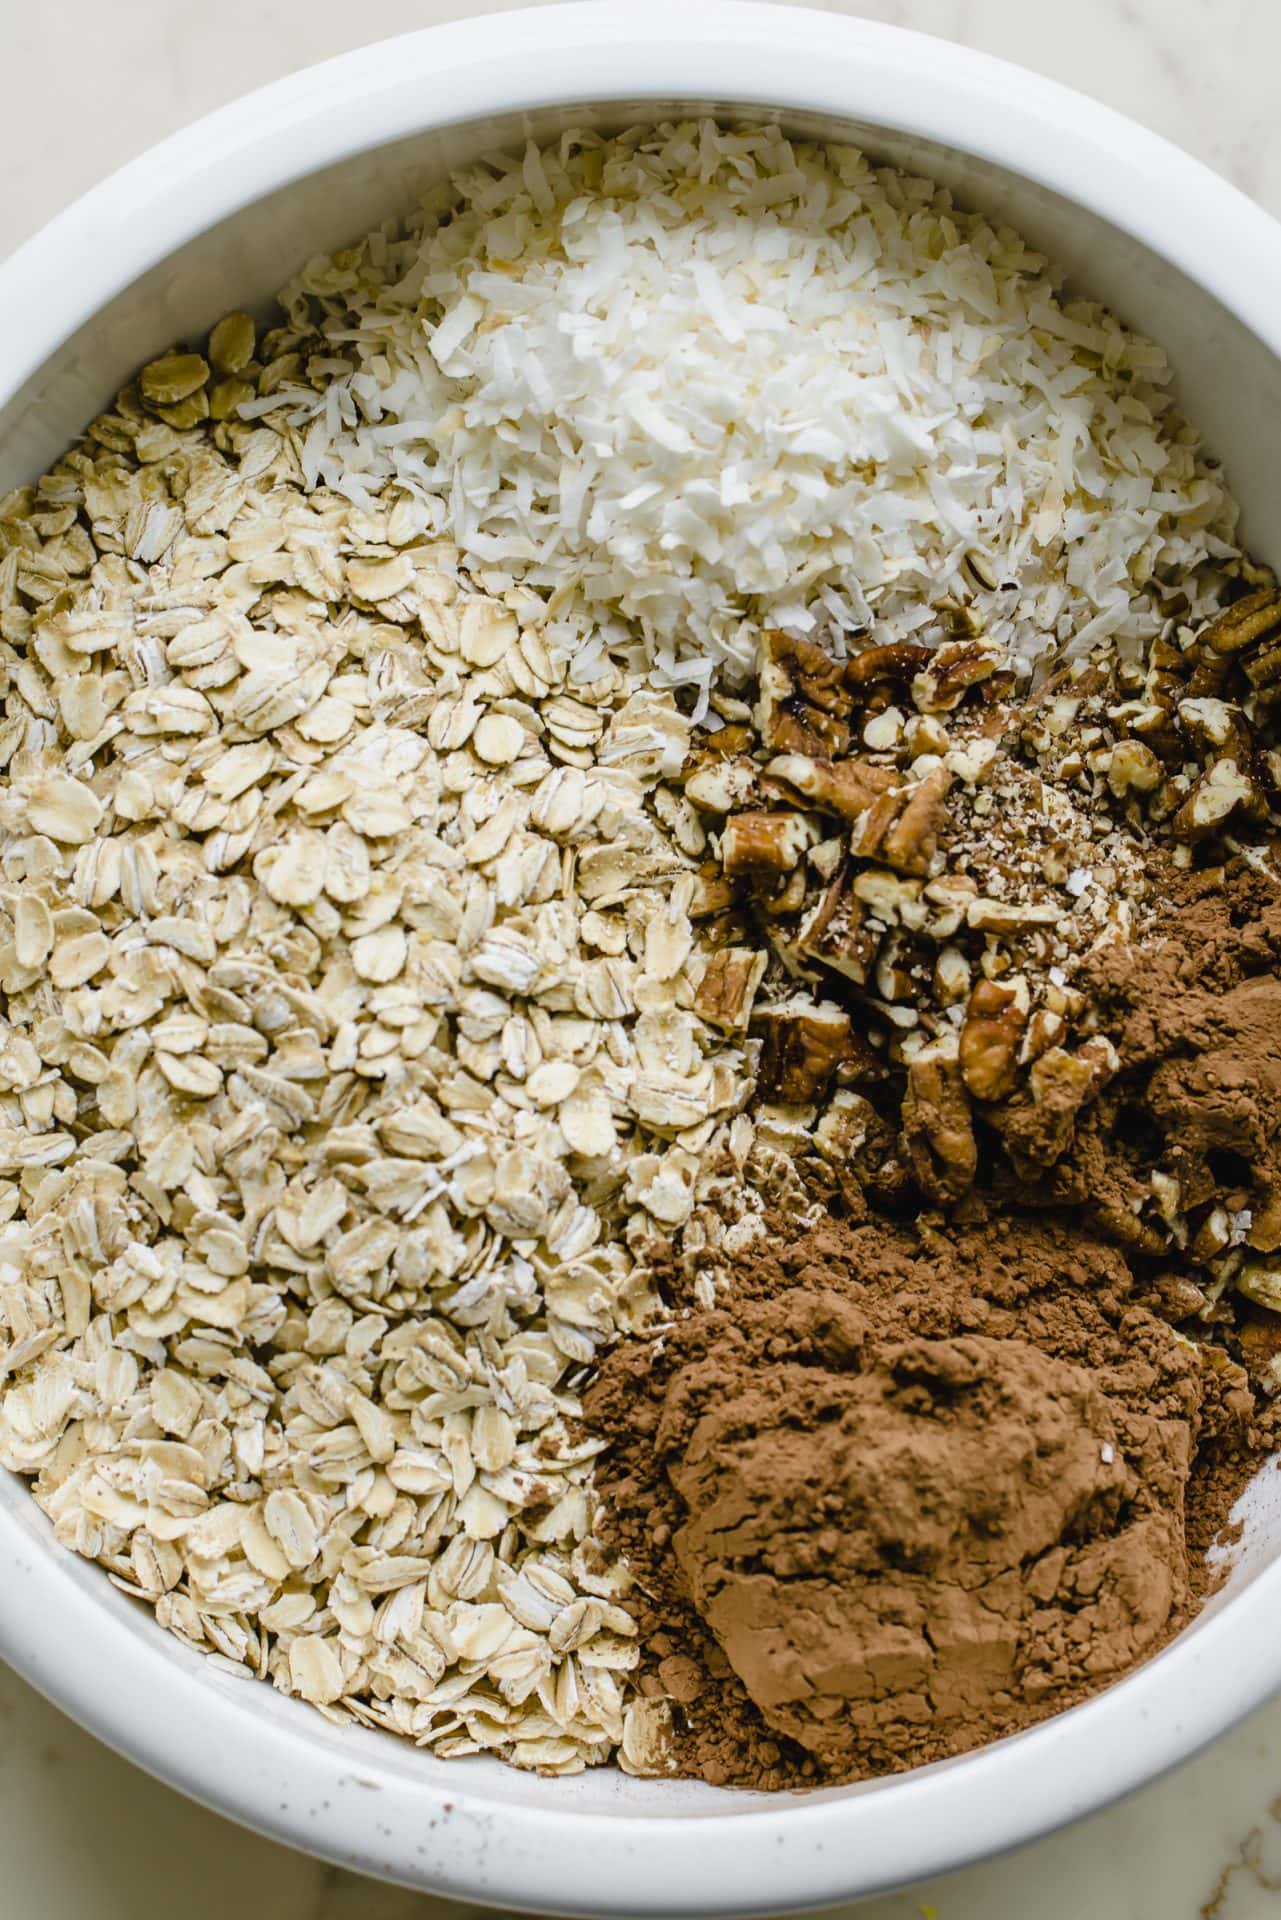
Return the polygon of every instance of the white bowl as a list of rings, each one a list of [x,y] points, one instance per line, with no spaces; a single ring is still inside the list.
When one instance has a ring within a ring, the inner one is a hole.
[[[1185,405],[1228,464],[1256,551],[1281,558],[1281,230],[1243,197],[1176,149],[1096,104],[1018,69],[931,39],[839,17],[773,6],[626,0],[492,16],[389,41],[301,73],[219,112],[148,153],[75,204],[0,268],[0,492],[41,472],[143,358],[236,305],[261,303],[307,254],[343,243],[410,199],[414,183],[480,151],[586,122],[604,126],[692,111],[777,116],[790,131],[857,141],[879,156],[928,173],[1035,239],[1087,289],[1171,348]],[[848,1899],[967,1863],[1090,1812],[1191,1754],[1281,1685],[1281,1505],[1257,1481],[1244,1551],[1226,1589],[1158,1659],[1089,1704],[979,1753],[866,1786],[771,1798],[596,1772],[574,1780],[541,1780],[486,1761],[443,1763],[389,1737],[331,1726],[306,1706],[229,1677],[179,1646],[92,1567],[59,1550],[21,1482],[0,1474],[0,1653],[79,1722],[156,1775],[242,1822],[355,1869],[465,1898],[566,1914],[763,1914]]]

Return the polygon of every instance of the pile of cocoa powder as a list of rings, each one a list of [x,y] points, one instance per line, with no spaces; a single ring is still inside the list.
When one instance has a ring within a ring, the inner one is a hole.
[[[1273,1324],[1244,1291],[1207,1285],[1206,1248],[1225,1217],[1246,1274],[1281,1240],[1271,1203],[1281,1134],[1281,905],[1275,879],[1242,861],[1232,871],[1178,881],[1167,917],[1141,955],[1115,945],[1094,963],[1100,1017],[1122,1056],[1115,1087],[1039,1187],[1031,1159],[1022,1189],[1006,1175],[967,1197],[963,1217],[888,1218],[829,1185],[818,1226],[780,1212],[719,1282],[717,1306],[698,1305],[692,1280],[709,1256],[676,1240],[652,1255],[673,1322],[657,1339],[626,1341],[606,1361],[584,1404],[588,1425],[612,1443],[599,1468],[606,1537],[632,1567],[648,1691],[673,1703],[670,1769],[720,1783],[773,1787],[838,1783],[942,1759],[1039,1721],[1120,1677],[1192,1618],[1211,1585],[1204,1558],[1243,1486],[1277,1443]],[[1174,1183],[1167,1221],[1151,1219],[1152,1173]]]
[[[1185,1287],[1204,1284],[1204,1269],[1235,1248],[1247,1269],[1281,1249],[1281,890],[1270,862],[1239,858],[1225,868],[1163,875],[1170,905],[1142,945],[1110,940],[1088,962],[1081,977],[1099,1026],[1117,1048],[1119,1069],[1097,1099],[1077,1118],[1071,1148],[1051,1167],[1039,1168],[1034,1150],[1017,1163],[1017,1180],[1002,1187],[1008,1198],[1083,1210],[1101,1233],[1148,1257],[1181,1256]]]

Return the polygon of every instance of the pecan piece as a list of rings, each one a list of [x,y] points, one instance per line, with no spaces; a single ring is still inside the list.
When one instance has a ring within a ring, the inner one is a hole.
[[[835,763],[790,752],[773,759],[766,765],[766,775],[791,787],[822,811],[832,813],[848,821],[858,820],[882,796],[903,791],[903,777],[893,768],[858,760],[847,760]]]
[[[1229,753],[1244,765],[1253,749],[1252,734],[1240,708],[1217,697],[1201,696],[1183,699],[1177,707],[1177,718],[1182,731],[1197,748],[1213,757]]]
[[[1235,1279],[1236,1290],[1260,1308],[1268,1308],[1271,1313],[1281,1313],[1281,1271],[1267,1260],[1248,1260]]]
[[[1257,814],[1263,799],[1252,778],[1242,771],[1234,759],[1224,758],[1213,763],[1184,802],[1175,812],[1171,821],[1171,831],[1175,838],[1187,844],[1194,844],[1225,826],[1237,813]]]
[[[754,937],[754,928],[741,909],[733,909],[712,914],[701,920],[699,928],[699,942],[710,951],[728,947],[742,946]]]
[[[790,1105],[808,1105],[822,1095],[851,1049],[852,1025],[850,1016],[834,1004],[798,996],[775,1007],[756,1011],[752,1018],[750,1032],[762,1041],[757,1087],[764,1099]]]
[[[902,685],[908,685],[916,674],[927,666],[934,650],[917,642],[902,641],[865,648],[846,662],[844,668],[845,685],[863,695],[870,688],[881,682]]]
[[[988,640],[964,640],[944,643],[934,650],[930,662],[917,673],[912,682],[912,693],[915,704],[923,712],[937,713],[954,710],[972,688],[991,678],[1003,664],[1004,653]]]
[[[732,878],[772,879],[791,873],[817,838],[814,828],[804,815],[797,813],[748,811],[731,815],[724,824],[721,839],[721,863],[726,876]]]
[[[1153,641],[1149,653],[1149,668],[1144,685],[1145,697],[1156,706],[1171,710],[1188,691],[1187,682],[1193,669],[1193,663],[1175,641],[1161,634]]]
[[[812,960],[862,987],[867,983],[879,952],[880,934],[867,925],[868,917],[864,905],[854,894],[850,869],[846,867],[837,873],[802,923],[794,942],[795,950],[802,958]]]
[[[1251,710],[1269,713],[1281,703],[1281,645],[1275,645],[1245,660],[1245,675],[1252,689]]]
[[[826,712],[844,717],[850,713],[850,701],[844,685],[844,667],[820,646],[806,639],[792,636],[781,630],[771,629],[761,634],[761,673],[770,669],[786,678],[789,692]]]
[[[980,896],[967,903],[966,918],[968,925],[978,931],[1012,935],[1056,925],[1064,918],[1063,909],[1053,902],[1020,903]]]
[[[1198,634],[1198,645],[1215,653],[1224,654],[1235,653],[1281,628],[1281,591],[1274,587],[1265,587],[1242,597],[1209,622]]]
[[[959,1041],[959,1062],[965,1085],[975,1099],[986,1102],[1001,1101],[1013,1091],[1016,1082],[1020,1050],[1028,1020],[1026,990],[983,978],[973,986]]]
[[[865,1097],[851,1091],[836,1091],[813,1129],[814,1152],[849,1205],[861,1213],[870,1190],[890,1206],[906,1197],[907,1172],[896,1152],[895,1128]]]
[[[1117,1056],[1109,1041],[1098,1037],[1083,1044],[1074,1054],[1060,1046],[1050,1046],[1030,1067],[1027,1079],[1031,1097],[1019,1094],[987,1116],[998,1129],[1018,1170],[1039,1170],[1054,1166],[1072,1142],[1080,1113],[1116,1070]]]
[[[1247,1234],[1247,1242],[1256,1251],[1271,1253],[1281,1248],[1281,1180],[1273,1175],[1260,1180],[1253,1201],[1251,1226]]]
[[[1066,1030],[1066,1021],[1060,1013],[1048,1007],[1040,1007],[1032,1014],[1026,1028],[1019,1056],[1019,1065],[1027,1065],[1039,1059],[1052,1047],[1060,1043]]]
[[[850,836],[850,852],[858,858],[874,860],[907,875],[927,876],[937,854],[939,837],[946,817],[946,798],[954,776],[942,765],[930,769],[917,782],[886,790],[858,819]]]
[[[706,1019],[727,1031],[745,1030],[750,1019],[754,999],[767,965],[767,955],[762,951],[739,947],[727,947],[713,954],[695,994],[695,1008]]]
[[[1147,699],[1125,702],[1109,710],[1109,717],[1127,737],[1131,736],[1144,743],[1162,762],[1179,759],[1181,740],[1172,717],[1180,689],[1176,689],[1175,697],[1168,700]]]
[[[708,813],[723,814],[754,804],[760,797],[760,771],[750,759],[707,757],[700,755],[698,761],[688,768],[684,780],[684,793],[692,804]]]
[[[881,849],[885,837],[894,825],[905,802],[906,789],[901,787],[882,793],[854,824],[849,843],[851,854],[860,859],[875,860],[881,858]]]
[[[850,733],[844,723],[825,715],[803,702],[790,701],[774,712],[762,727],[762,739],[765,745],[775,751],[813,755],[840,755],[847,751],[850,743]]]
[[[928,873],[938,849],[938,839],[945,816],[945,801],[952,782],[952,773],[945,767],[937,767],[929,771],[912,790],[906,804],[881,842],[880,856],[886,864],[904,873],[923,875]]]
[[[761,635],[758,699],[753,718],[764,745],[776,750],[827,757],[844,755],[850,745],[850,731],[847,721],[853,703],[843,684],[841,665],[813,643],[770,629]]]
[[[977,1169],[977,1152],[968,1097],[951,1036],[924,1047],[910,1062],[902,1111],[904,1146],[918,1184],[926,1197],[940,1204],[957,1201],[971,1188]]]
[[[749,752],[753,742],[751,730],[746,724],[728,723],[714,733],[707,733],[702,736],[705,752],[725,758]]]
[[[757,906],[768,916],[774,918],[790,917],[801,912],[804,906],[807,893],[807,877],[804,869],[798,867],[772,890],[758,892],[755,897]]]
[[[1130,791],[1148,793],[1159,784],[1162,776],[1161,762],[1150,747],[1139,739],[1126,739],[1117,743],[1111,750],[1107,771],[1107,781],[1112,794],[1119,799]]]
[[[971,969],[969,961],[962,949],[954,945],[943,945],[934,965],[933,984],[936,996],[943,1006],[950,1007],[967,998],[971,982]]]
[[[689,909],[691,919],[704,919],[719,915],[732,907],[738,897],[737,890],[718,865],[708,861],[699,868],[695,877],[694,890]]]

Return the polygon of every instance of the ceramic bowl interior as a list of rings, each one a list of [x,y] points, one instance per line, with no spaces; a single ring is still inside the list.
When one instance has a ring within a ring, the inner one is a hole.
[[[1083,1708],[985,1752],[905,1776],[795,1799],[724,1793],[698,1784],[637,1781],[607,1769],[566,1781],[537,1779],[486,1761],[444,1763],[390,1738],[336,1725],[270,1690],[232,1679],[167,1636],[96,1569],[59,1551],[21,1481],[0,1474],[0,1652],[77,1718],[147,1767],[233,1816],[360,1869],[468,1898],[577,1913],[769,1912],[862,1894],[1018,1842],[1152,1776],[1254,1704],[1281,1676],[1274,1626],[1281,1520],[1274,1475],[1261,1476],[1251,1494],[1246,1539],[1229,1580],[1198,1621],[1150,1667]],[[381,143],[365,121],[356,150],[246,201],[145,266],[60,339],[47,292],[26,311],[45,315],[42,340],[7,341],[8,362],[23,378],[5,395],[6,345],[0,325],[0,491],[38,475],[141,362],[176,339],[199,334],[232,305],[267,312],[273,289],[311,254],[347,243],[460,162],[582,125],[611,129],[693,112],[731,121],[776,116],[791,134],[847,142],[950,186],[960,202],[1017,227],[1063,267],[1073,287],[1103,300],[1171,350],[1181,405],[1229,467],[1254,551],[1281,562],[1281,364],[1243,303],[1218,295],[1137,236],[1130,205],[1113,218],[1048,185],[1029,145],[1019,166],[989,157],[987,132],[933,138],[861,93],[849,116],[798,102],[795,80],[772,98],[767,61],[739,93],[681,92],[675,52],[665,93],[651,80],[632,97],[624,48],[614,86],[570,99],[422,126]],[[0,274],[0,294],[23,296],[35,266],[21,255]],[[780,48],[804,16],[762,6],[748,12],[775,19]],[[939,86],[950,71],[965,79],[967,55],[929,53]],[[1030,78],[983,62],[1012,103]],[[901,72],[920,72],[921,51],[893,50]],[[1177,182],[1157,171],[1151,192],[1177,194]],[[102,246],[135,244],[124,230],[102,234]]]

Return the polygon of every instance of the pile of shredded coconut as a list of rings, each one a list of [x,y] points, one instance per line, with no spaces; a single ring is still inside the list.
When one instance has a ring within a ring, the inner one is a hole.
[[[1094,304],[1060,301],[1045,263],[1012,232],[955,209],[948,193],[845,149],[789,143],[776,128],[735,131],[692,121],[605,139],[588,132],[469,168],[410,221],[307,268],[286,295],[294,320],[320,318],[327,349],[298,381],[246,410],[288,409],[301,434],[305,474],[360,500],[394,478],[421,503],[423,532],[446,532],[495,587],[515,579],[541,592],[584,680],[621,648],[660,679],[708,685],[718,663],[737,681],[751,672],[761,624],[891,640],[928,627],[945,596],[979,597],[986,625],[1028,664],[1055,645],[1081,650],[1109,633],[1134,646],[1157,629],[1168,590],[1213,593],[1236,519],[1226,488],[1168,402],[1166,356]]]

